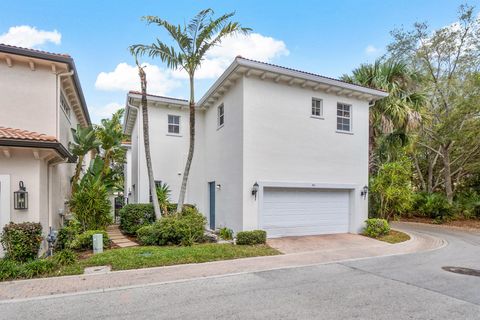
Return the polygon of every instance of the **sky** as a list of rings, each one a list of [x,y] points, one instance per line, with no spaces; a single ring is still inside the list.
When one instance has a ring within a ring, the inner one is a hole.
[[[70,54],[74,58],[92,121],[96,123],[124,105],[128,90],[139,90],[139,81],[134,61],[127,48],[133,44],[150,44],[157,38],[169,43],[168,35],[156,25],[147,26],[141,17],[147,15],[158,16],[172,23],[182,25],[202,9],[212,8],[216,15],[235,11],[234,20],[254,30],[247,36],[239,36],[225,40],[220,47],[215,48],[209,53],[197,74],[196,89],[196,101],[200,98],[237,55],[336,78],[351,71],[362,63],[372,62],[384,53],[386,47],[391,41],[390,31],[399,27],[411,28],[414,22],[428,22],[433,29],[449,25],[456,21],[459,5],[466,3],[476,6],[476,13],[480,8],[480,0],[461,1],[453,0],[393,0],[267,1],[252,0],[232,1],[185,1],[141,0],[127,1],[119,0],[45,1],[0,0],[0,7],[5,8],[8,1],[8,10],[0,10],[0,43],[4,43],[54,52]],[[159,60],[143,59],[142,63],[146,66],[149,93],[188,99],[188,83],[182,70],[171,70]]]

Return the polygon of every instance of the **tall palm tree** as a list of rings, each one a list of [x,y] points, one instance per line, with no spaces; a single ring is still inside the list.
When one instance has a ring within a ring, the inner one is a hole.
[[[153,23],[165,29],[177,45],[177,50],[173,46],[169,46],[159,39],[149,45],[137,44],[130,47],[135,54],[142,55],[146,54],[153,58],[159,57],[169,67],[173,69],[183,69],[188,73],[190,89],[189,108],[189,148],[182,181],[177,208],[177,211],[181,211],[184,204],[186,190],[189,173],[194,153],[195,139],[195,106],[194,85],[195,73],[199,68],[207,52],[213,47],[218,46],[226,36],[239,33],[247,33],[252,29],[243,27],[237,22],[229,21],[234,16],[235,12],[224,14],[217,18],[213,18],[214,13],[212,9],[206,9],[201,11],[186,25],[174,25],[156,16],[146,16],[142,18],[149,24]]]
[[[341,80],[386,91],[390,94],[387,98],[376,101],[370,110],[369,150],[370,160],[369,167],[371,172],[375,167],[376,163],[374,153],[380,142],[387,144],[382,146],[381,150],[387,150],[391,147],[400,146],[405,146],[409,140],[409,133],[420,124],[422,117],[422,108],[425,103],[425,96],[416,89],[415,85],[420,75],[406,66],[408,65],[400,61],[386,60],[377,60],[372,64],[363,64],[352,72],[352,75],[343,75]]]
[[[69,148],[73,155],[77,156],[77,162],[74,175],[71,181],[71,186],[72,194],[76,191],[77,183],[79,179],[82,169],[84,158],[87,153],[92,150],[96,149],[100,146],[100,142],[97,138],[94,128],[92,126],[88,126],[83,128],[78,124],[76,129],[71,129],[73,140],[74,141],[69,143]]]
[[[102,172],[101,176],[103,177],[108,175],[112,169],[110,167],[113,160],[114,162],[118,153],[123,154],[124,152],[123,148],[121,147],[121,143],[124,137],[121,119],[122,119],[124,113],[124,109],[121,109],[112,114],[111,119],[101,119],[101,125],[96,125],[95,129],[97,137],[101,143],[101,149],[103,152],[103,157],[104,163]]]
[[[150,191],[152,195],[152,199],[154,210],[155,215],[158,221],[161,217],[161,210],[159,201],[156,195],[156,189],[151,158],[150,146],[149,133],[149,118],[148,114],[147,91],[147,81],[146,74],[144,68],[140,64],[136,53],[134,50],[130,50],[135,59],[136,64],[138,68],[139,75],[141,87],[141,107],[142,111],[143,131],[144,148],[148,174]]]

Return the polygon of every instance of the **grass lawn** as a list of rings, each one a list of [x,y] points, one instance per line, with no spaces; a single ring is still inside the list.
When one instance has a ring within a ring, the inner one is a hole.
[[[89,256],[72,265],[63,268],[55,275],[61,275],[82,274],[85,267],[99,266],[104,265],[110,265],[113,270],[122,270],[153,267],[175,265],[180,264],[197,263],[260,256],[267,256],[281,254],[278,251],[266,245],[246,246],[227,244],[199,244],[188,247],[170,246],[161,247],[157,246],[133,247],[108,250],[103,253]]]
[[[375,239],[393,244],[402,242],[406,241],[410,239],[410,237],[409,235],[399,231],[394,230],[390,230],[390,231],[387,235],[381,236]]]

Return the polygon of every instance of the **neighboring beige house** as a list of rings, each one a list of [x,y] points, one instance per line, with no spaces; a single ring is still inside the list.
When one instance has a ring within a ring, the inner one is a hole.
[[[50,227],[58,229],[67,210],[66,202],[70,193],[70,180],[73,173],[75,158],[68,150],[68,144],[71,139],[71,128],[76,128],[77,124],[84,126],[91,124],[87,108],[73,59],[67,55],[50,53],[0,44],[0,96],[2,97],[0,105],[0,223],[1,227],[11,221],[15,222],[32,221],[41,223],[46,236]],[[17,209],[14,193],[20,189],[21,182],[28,193],[28,205],[26,209]]]

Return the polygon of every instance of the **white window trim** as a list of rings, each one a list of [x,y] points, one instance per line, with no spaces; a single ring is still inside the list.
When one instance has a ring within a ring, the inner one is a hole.
[[[63,90],[60,91],[60,95],[59,108],[61,109],[69,123],[71,124],[71,120],[72,108],[70,105],[66,95],[64,94]],[[67,105],[67,106],[69,109],[69,115],[67,112],[62,106],[62,97],[63,99]]]
[[[350,121],[350,129],[349,131],[336,129],[337,134],[338,133],[347,134],[353,134],[353,108],[352,104],[347,103],[338,101],[336,107],[336,116],[335,121],[336,119],[335,127],[337,128],[337,122],[338,118],[347,119],[351,120]],[[346,105],[350,107],[350,117],[339,116],[337,113],[338,111],[338,104]]]
[[[171,114],[167,114],[167,136],[173,136],[180,137],[182,136],[181,132],[181,116],[179,115]],[[178,133],[172,132],[169,131],[169,126],[172,125],[177,126],[177,124],[171,124],[169,121],[169,116],[178,117],[179,121],[178,126]]]
[[[222,103],[217,106],[217,130],[221,129],[224,126],[225,122],[225,108],[223,103]],[[223,114],[222,112],[223,119],[223,123],[220,124],[220,109],[222,106]]]
[[[320,119],[325,119],[324,116],[324,112],[323,99],[315,97],[312,97],[311,102],[313,103],[314,100],[319,101],[320,101],[320,115],[314,115],[313,112],[313,105],[312,105],[310,109],[310,116],[311,118]]]

